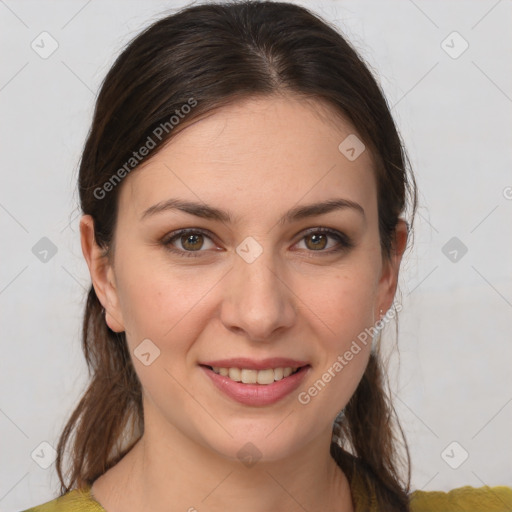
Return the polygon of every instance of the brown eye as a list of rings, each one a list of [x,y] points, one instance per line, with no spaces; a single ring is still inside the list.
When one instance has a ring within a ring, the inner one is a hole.
[[[303,241],[308,253],[309,252],[317,252],[323,254],[329,254],[344,250],[347,250],[353,247],[354,245],[350,238],[343,233],[325,228],[314,228],[305,234],[301,241]],[[334,240],[336,243],[329,245],[329,239]]]
[[[188,250],[197,250],[201,248],[204,242],[202,234],[188,234],[180,236],[180,242],[181,240],[182,247]]]
[[[210,249],[216,247],[210,236],[197,229],[185,229],[172,233],[163,239],[162,243],[168,250],[181,256],[201,256],[200,252],[205,252],[205,249]]]
[[[307,247],[314,250],[321,250],[326,248],[328,236],[324,234],[310,234],[312,235],[308,235],[303,239],[308,240],[308,238],[311,242],[310,245],[307,241],[306,243]]]

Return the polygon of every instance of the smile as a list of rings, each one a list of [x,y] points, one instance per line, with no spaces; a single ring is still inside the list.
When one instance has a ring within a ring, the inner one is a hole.
[[[252,369],[229,368],[213,367],[209,367],[217,374],[227,377],[236,382],[241,382],[245,384],[253,384],[268,385],[287,377],[297,372],[300,368],[296,367],[283,367],[271,369],[256,370]]]
[[[264,406],[273,404],[288,396],[299,387],[312,367],[308,364],[300,367],[285,367],[269,368],[260,370],[230,367],[216,367],[205,365],[199,365],[199,367],[213,384],[215,389],[235,401],[245,405],[254,406]]]

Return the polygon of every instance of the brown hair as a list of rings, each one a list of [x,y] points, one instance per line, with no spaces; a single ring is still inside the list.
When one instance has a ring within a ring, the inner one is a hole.
[[[188,7],[155,22],[131,41],[117,59],[102,83],[79,168],[79,189],[82,212],[93,217],[96,242],[110,257],[116,220],[119,180],[138,165],[132,153],[152,139],[151,157],[176,133],[170,121],[172,116],[183,118],[179,128],[237,99],[275,94],[293,94],[326,102],[334,113],[350,121],[374,158],[378,200],[379,232],[383,256],[389,259],[399,216],[411,205],[410,229],[416,209],[416,187],[407,156],[384,96],[368,67],[354,49],[335,28],[303,7],[282,2],[238,1]],[[115,333],[106,325],[101,304],[92,285],[88,293],[83,324],[83,348],[91,379],[87,389],[63,430],[58,445],[57,468],[62,495],[75,487],[90,485],[124,456],[140,438],[144,428],[141,386],[132,364],[124,333]],[[331,454],[349,478],[357,470],[368,488],[375,489],[379,510],[407,510],[410,479],[410,460],[406,441],[385,387],[378,355],[372,352],[365,373],[354,394],[334,424]],[[73,433],[67,484],[63,476],[63,458]],[[393,420],[399,429],[407,457],[405,464],[401,459]],[[406,482],[401,475],[401,464],[406,467]]]

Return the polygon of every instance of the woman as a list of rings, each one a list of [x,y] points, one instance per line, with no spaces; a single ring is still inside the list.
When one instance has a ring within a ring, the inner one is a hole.
[[[81,243],[92,281],[87,301],[83,330],[84,352],[92,374],[91,383],[62,434],[58,448],[57,466],[62,496],[31,511],[77,510],[114,512],[188,510],[300,511],[445,510],[448,504],[480,501],[483,510],[508,510],[512,504],[512,488],[462,488],[449,493],[410,492],[409,452],[386,391],[379,355],[379,329],[395,315],[400,305],[394,303],[401,260],[410,237],[416,205],[416,188],[401,141],[380,88],[360,57],[335,29],[302,7],[284,3],[239,2],[193,6],[158,21],[133,40],[118,58],[103,83],[80,165]],[[69,472],[63,476],[64,451],[73,434]]]

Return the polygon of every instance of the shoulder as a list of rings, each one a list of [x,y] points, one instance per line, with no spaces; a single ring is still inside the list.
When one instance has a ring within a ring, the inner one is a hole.
[[[411,493],[410,498],[410,508],[411,512],[448,512],[465,511],[508,512],[512,511],[512,487],[502,486],[488,487],[490,486],[484,486],[477,488],[469,486],[463,486],[447,492],[437,491],[425,491],[417,490]]]
[[[59,497],[47,502],[28,509],[22,512],[106,512],[99,503],[92,499],[89,491],[90,487],[84,487],[84,488],[72,490],[65,494]]]

